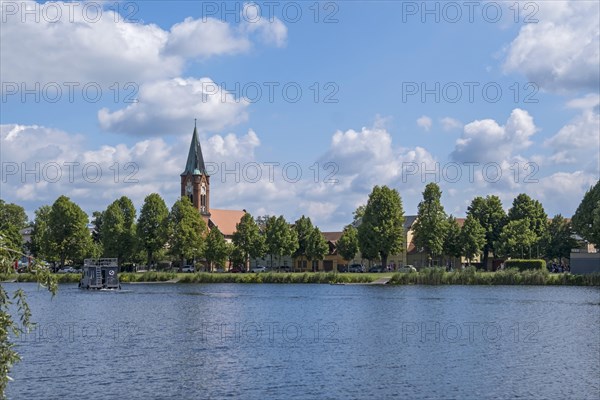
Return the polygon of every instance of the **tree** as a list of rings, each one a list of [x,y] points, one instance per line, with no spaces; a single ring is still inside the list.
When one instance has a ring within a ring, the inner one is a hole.
[[[213,263],[224,267],[228,258],[231,253],[232,249],[227,243],[223,235],[217,227],[213,227],[210,231],[206,239],[206,244],[204,254],[209,270],[212,271]]]
[[[49,228],[51,207],[45,204],[35,211],[35,216],[31,239],[31,252],[35,257],[49,261],[54,261],[56,252],[53,247],[53,243],[50,236]]]
[[[444,248],[444,241],[448,227],[447,222],[447,216],[441,203],[441,191],[438,185],[432,182],[426,185],[423,195],[423,201],[419,202],[417,218],[413,229],[414,233],[413,239],[417,248],[424,248],[433,259],[442,255]]]
[[[302,215],[299,219],[295,221],[294,226],[298,242],[298,246],[293,255],[296,258],[308,258],[307,253],[308,243],[310,239],[311,234],[314,229],[313,225],[309,217]]]
[[[461,229],[455,217],[450,215],[447,220],[447,231],[444,242],[444,254],[451,257],[455,258],[459,258],[463,255],[463,251],[461,235]]]
[[[135,254],[137,245],[136,238],[137,240],[135,223],[136,211],[132,202],[127,196],[123,196],[110,204],[101,216],[100,236],[105,255],[109,257],[117,257],[119,263],[130,261]]]
[[[364,216],[366,205],[361,205],[357,207],[357,208],[353,213],[353,221],[352,225],[356,227],[359,226],[363,216]]]
[[[281,257],[285,255],[290,255],[295,252],[298,247],[298,238],[295,230],[290,227],[283,216],[276,217],[272,216],[267,219],[265,226],[265,238],[266,250],[271,258],[271,266],[273,266],[273,256],[275,255],[279,257],[279,262],[281,262]]]
[[[600,247],[600,180],[594,186],[587,191],[572,218],[572,224],[574,229],[581,237],[589,242],[594,244],[598,247]]]
[[[22,249],[22,237],[20,231],[27,227],[28,218],[23,207],[12,203],[7,204],[4,200],[0,199],[0,233],[4,238],[5,242],[10,248],[17,249]]]
[[[375,186],[369,197],[361,223],[358,229],[359,246],[364,255],[366,249],[367,252],[376,251],[381,258],[383,266],[386,266],[389,254],[397,254],[403,251],[405,236],[403,225],[404,221],[404,214],[402,206],[402,202],[399,194],[395,189],[391,189],[386,186]]]
[[[537,235],[531,230],[529,222],[527,219],[519,219],[508,222],[504,227],[501,233],[497,244],[498,250],[502,255],[509,257],[523,258],[525,256],[530,252],[524,249],[530,250],[532,244],[534,244],[537,240]]]
[[[164,201],[160,195],[156,193],[152,193],[145,198],[140,214],[136,228],[138,240],[141,247],[145,250],[147,257],[147,264],[149,268],[155,263],[155,256],[158,251],[164,248],[167,241],[168,219],[169,211]]]
[[[233,236],[233,242],[236,247],[238,247],[243,254],[243,258],[247,268],[248,270],[250,258],[258,258],[263,256],[266,250],[265,247],[264,236],[261,234],[258,226],[250,213],[246,213],[236,225],[236,231]]]
[[[312,271],[316,272],[314,261],[323,259],[327,255],[329,251],[329,247],[327,242],[318,227],[314,227],[309,236],[307,242],[306,252],[306,256],[309,261],[313,262]]]
[[[461,230],[461,241],[464,254],[468,260],[469,266],[473,258],[480,254],[485,245],[486,239],[486,231],[475,217],[468,215]]]
[[[207,233],[207,227],[198,210],[194,208],[189,198],[184,196],[175,202],[168,217],[168,238],[170,253],[180,258],[182,266],[186,264],[186,260],[193,259],[200,256],[204,249],[204,239]]]
[[[560,263],[563,258],[570,258],[570,253],[572,249],[577,247],[577,242],[573,237],[574,233],[570,222],[558,214],[552,220],[548,228],[547,242],[544,245],[546,257],[551,259],[558,258]]]
[[[337,242],[337,250],[338,254],[342,256],[344,260],[348,262],[353,259],[359,251],[358,236],[358,231],[353,225],[349,225],[344,228],[344,230],[340,238]]]
[[[544,210],[542,205],[539,201],[531,199],[527,194],[521,193],[513,200],[513,204],[508,213],[508,222],[513,221],[524,220],[528,222],[530,231],[536,236],[529,244],[528,251],[529,256],[531,256],[531,250],[533,246],[536,246],[538,255],[539,257],[540,248],[547,239],[548,217]]]
[[[467,214],[476,219],[483,228],[485,232],[485,243],[483,247],[483,254],[482,263],[484,268],[487,268],[488,264],[489,253],[491,252],[494,258],[497,256],[495,247],[495,243],[497,242],[502,229],[506,222],[506,215],[499,197],[492,195],[485,198],[479,197],[474,198],[468,208]]]
[[[88,216],[78,205],[70,201],[69,197],[61,196],[53,203],[49,213],[46,239],[50,242],[47,250],[51,250],[51,256],[55,256],[63,267],[67,259],[81,259],[90,254],[92,241],[91,235],[87,227],[88,221]]]

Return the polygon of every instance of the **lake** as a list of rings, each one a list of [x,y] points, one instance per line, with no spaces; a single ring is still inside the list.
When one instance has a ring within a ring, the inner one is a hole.
[[[596,399],[600,397],[600,289],[595,287],[503,286],[410,286],[223,284],[198,285],[172,284],[125,284],[119,293],[80,291],[76,285],[61,285],[55,298],[34,284],[3,284],[8,291],[24,286],[38,328],[16,340],[22,361],[14,367],[7,394],[10,399],[218,399],[229,398],[252,399]]]

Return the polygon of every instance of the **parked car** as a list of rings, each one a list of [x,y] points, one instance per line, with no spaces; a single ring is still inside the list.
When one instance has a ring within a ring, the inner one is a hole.
[[[348,272],[355,273],[361,273],[365,272],[365,269],[363,265],[359,264],[353,264],[348,267]]]
[[[231,273],[245,273],[246,271],[244,266],[240,265],[230,268],[229,271]]]
[[[259,266],[252,267],[250,271],[253,273],[267,272],[267,267],[265,266]]]
[[[346,265],[338,265],[337,268],[338,272],[342,273],[347,272],[348,272],[348,266]]]
[[[369,269],[369,272],[374,273],[378,273],[385,272],[387,269],[381,265],[375,265]]]
[[[184,267],[183,265],[181,272],[186,273],[194,273],[195,271],[195,267],[191,265],[185,265]]]
[[[401,267],[398,270],[398,272],[408,273],[413,272],[417,272],[417,270],[414,266],[410,265],[405,265],[407,266]]]
[[[61,269],[60,269],[56,272],[59,273],[77,273],[78,271],[72,267],[66,267]]]

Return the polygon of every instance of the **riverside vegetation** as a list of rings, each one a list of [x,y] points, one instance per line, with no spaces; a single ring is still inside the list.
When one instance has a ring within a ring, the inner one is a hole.
[[[249,273],[241,274],[200,272],[191,274],[170,272],[121,273],[119,277],[122,283],[166,282],[181,283],[291,283],[295,284],[306,283],[320,284],[341,283],[371,283],[383,277],[392,277],[388,284],[395,285],[563,285],[586,286],[600,286],[600,274],[574,275],[567,273],[553,274],[544,269],[518,271],[517,267],[494,272],[478,271],[472,266],[461,270],[449,272],[442,268],[425,268],[418,272],[406,273],[340,273],[332,272],[280,273]],[[35,282],[36,278],[34,274],[0,274],[0,281]],[[77,283],[80,278],[80,274],[63,274],[57,275],[58,283]]]

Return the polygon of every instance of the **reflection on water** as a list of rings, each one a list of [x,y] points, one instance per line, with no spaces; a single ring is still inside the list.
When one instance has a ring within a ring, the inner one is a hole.
[[[494,286],[396,287],[375,286],[231,284],[197,285],[124,285],[121,293],[79,291],[75,285],[62,285],[54,300],[31,284],[20,284],[26,288],[38,328],[16,341],[23,360],[14,368],[8,394],[11,399],[81,398],[180,399],[230,398],[259,399],[359,399],[368,398],[449,399],[545,398],[598,399],[600,395],[600,292],[599,288]],[[18,284],[7,284],[9,291]]]

